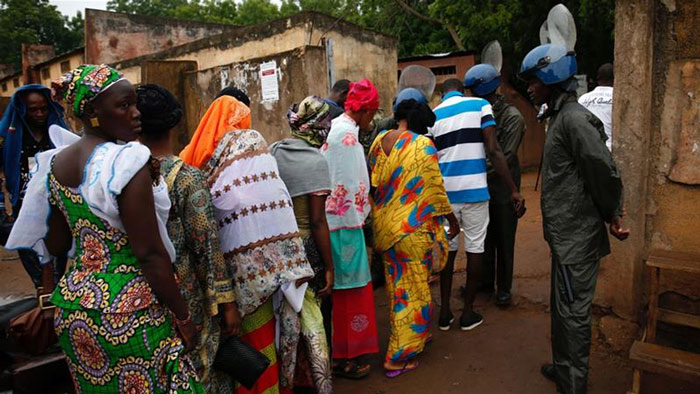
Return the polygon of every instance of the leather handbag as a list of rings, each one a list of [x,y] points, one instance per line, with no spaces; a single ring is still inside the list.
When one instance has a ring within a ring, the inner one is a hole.
[[[264,354],[259,351],[235,336],[229,336],[221,342],[214,361],[213,367],[228,374],[231,378],[250,390],[254,385],[270,364],[270,360]]]
[[[11,319],[8,330],[10,335],[22,350],[32,355],[38,355],[43,353],[50,347],[57,343],[58,340],[55,332],[53,314],[55,307],[49,303],[50,294],[43,294],[38,296],[38,306]]]

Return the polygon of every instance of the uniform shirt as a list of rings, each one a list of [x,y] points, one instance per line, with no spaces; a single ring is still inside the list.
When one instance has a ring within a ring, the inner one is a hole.
[[[592,91],[581,96],[578,101],[582,105],[597,117],[603,124],[605,133],[607,137],[606,144],[607,147],[611,152],[612,148],[612,115],[613,93],[613,87],[605,86],[598,86]]]
[[[439,166],[443,176],[448,197],[451,203],[472,203],[490,200],[487,183],[487,168],[483,132],[485,128],[496,125],[490,103],[482,98],[465,97],[459,92],[453,91],[444,95],[443,100],[435,109],[436,121],[434,126],[428,130],[428,135],[434,140],[438,153]]]
[[[503,95],[498,95],[493,105],[494,116],[497,124],[496,129],[496,137],[505,157],[512,179],[519,191],[521,180],[521,171],[518,156],[518,150],[525,132],[525,123],[524,119],[518,110],[513,106],[505,102]],[[511,193],[502,176],[498,175],[490,162],[488,162],[488,185],[492,204],[511,204]]]
[[[615,216],[620,215],[622,203],[622,184],[620,174],[612,158],[611,153],[605,146],[603,126],[599,119],[576,101],[575,93],[558,93],[551,102],[546,115],[551,116],[549,128],[545,138],[542,168],[542,187],[541,202],[544,236],[549,245],[554,259],[563,264],[593,263],[611,252],[605,224]]]

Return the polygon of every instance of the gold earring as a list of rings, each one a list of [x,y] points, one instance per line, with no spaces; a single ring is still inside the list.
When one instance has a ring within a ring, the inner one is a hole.
[[[99,127],[100,124],[98,118],[96,117],[92,117],[94,118],[90,118],[90,123],[92,127]]]

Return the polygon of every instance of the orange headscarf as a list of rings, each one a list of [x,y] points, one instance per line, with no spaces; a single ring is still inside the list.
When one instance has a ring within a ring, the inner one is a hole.
[[[235,129],[249,129],[251,125],[251,119],[250,110],[247,106],[231,96],[222,96],[215,100],[210,106],[202,118],[189,144],[184,148],[180,154],[180,158],[185,162],[199,168],[206,164],[215,150],[219,140],[228,132]]]

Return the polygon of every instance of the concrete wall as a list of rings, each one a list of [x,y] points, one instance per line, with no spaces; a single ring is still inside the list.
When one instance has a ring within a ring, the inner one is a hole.
[[[266,57],[308,45],[319,46],[325,43],[330,39],[333,50],[333,72],[336,80],[344,78],[355,80],[366,76],[376,83],[380,94],[380,106],[385,109],[389,108],[396,89],[396,81],[397,43],[395,38],[376,33],[326,15],[312,12],[298,14],[266,24],[238,28],[221,35],[208,37],[161,52],[119,62],[115,64],[132,83],[140,83],[140,69],[142,61],[157,60],[197,61],[200,70]],[[319,82],[312,84],[313,91],[325,97],[330,87],[327,78],[322,86]],[[315,80],[321,81],[316,75]]]
[[[52,45],[24,44],[21,45],[22,72],[23,80],[27,83],[38,83],[38,78],[37,80],[31,71],[31,67],[49,60],[55,57],[55,49]]]
[[[333,51],[333,69],[335,80],[346,79],[354,81],[364,78],[369,78],[377,88],[380,98],[380,108],[387,112],[391,112],[391,104],[396,92],[398,83],[396,66],[398,59],[397,44],[395,39],[358,28],[353,25],[346,24],[337,26],[325,34],[325,38],[330,39]],[[312,45],[318,45],[323,34],[323,30],[316,28],[312,31]]]
[[[307,46],[273,55],[215,67],[208,69],[186,73],[184,85],[184,104],[187,120],[186,128],[191,136],[218,91],[224,87],[232,85],[246,91],[251,101],[252,128],[260,131],[269,143],[289,136],[289,128],[286,118],[287,109],[294,103],[298,103],[310,94],[323,95],[329,82],[328,78],[325,48]],[[279,89],[279,100],[263,102],[261,97],[260,64],[271,61],[276,61]]]
[[[52,59],[48,62],[41,64],[34,68],[33,73],[33,79],[46,86],[50,86],[51,82],[62,76],[66,72],[61,70],[61,64],[68,61],[68,71],[84,63],[84,57],[83,50],[81,49]],[[49,76],[44,79],[44,74],[43,69],[47,69]]]
[[[92,64],[111,63],[165,50],[206,37],[229,31],[235,27],[227,25],[135,15],[90,9],[85,10],[85,61]]]
[[[22,73],[18,73],[6,77],[0,80],[0,97],[8,98],[12,96],[19,86],[25,85]]]
[[[448,66],[455,66],[456,72],[451,75],[436,75],[436,79],[437,85],[441,85],[446,79],[455,78],[462,80],[468,69],[477,64],[475,54],[466,54],[468,55],[456,56],[450,56],[420,57],[415,60],[400,61],[398,65],[398,69],[401,70],[410,65],[420,65],[428,68],[432,68]],[[436,88],[436,93],[438,93]]]
[[[4,78],[11,75],[15,74],[16,70],[13,64],[4,64],[0,63],[0,78]]]
[[[633,234],[626,242],[613,241],[613,254],[603,263],[598,288],[597,303],[611,307],[619,315],[630,318],[639,318],[644,306],[647,283],[643,262],[646,253],[655,249],[700,253],[700,210],[700,165],[700,132],[700,36],[697,22],[700,15],[700,4],[693,0],[618,0],[616,4],[615,59],[625,59],[615,63],[615,93],[613,107],[613,154],[622,173],[625,186],[625,203],[628,214],[626,221]],[[662,286],[671,291],[666,298],[670,300],[684,300],[676,305],[695,307],[700,299],[700,286],[696,277],[671,275],[662,275]]]

